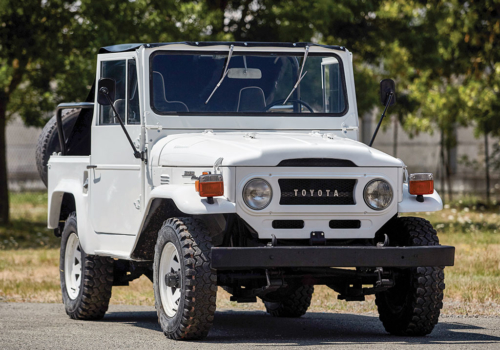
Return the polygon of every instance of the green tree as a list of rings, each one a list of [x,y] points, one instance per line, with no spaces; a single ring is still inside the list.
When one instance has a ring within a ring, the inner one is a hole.
[[[210,25],[211,16],[204,16],[204,2],[186,2],[149,0],[125,1],[116,0],[101,2],[88,0],[76,1],[54,0],[26,0],[21,2],[12,0],[0,0],[0,223],[9,223],[9,209],[7,179],[5,126],[8,120],[15,114],[19,114],[27,125],[42,126],[56,105],[63,101],[80,101],[85,98],[95,76],[95,63],[96,55],[100,47],[109,45],[132,42],[170,41],[199,39],[203,29]]]
[[[27,124],[35,124],[40,123],[40,112],[49,110],[52,106],[53,95],[50,83],[61,65],[69,47],[68,23],[72,13],[68,10],[71,4],[65,1],[49,1],[42,5],[40,1],[28,0],[23,2],[21,7],[18,1],[2,0],[0,4],[0,171],[0,223],[8,223],[9,217],[6,160],[6,146],[5,129],[7,120],[13,113],[20,112]],[[31,109],[23,105],[18,101],[30,101]]]
[[[61,101],[82,100],[86,95],[95,75],[95,56],[100,46],[131,42],[155,42],[189,40],[314,41],[322,43],[348,45],[361,53],[356,56],[359,63],[363,59],[374,61],[378,54],[378,41],[370,40],[381,33],[376,19],[369,15],[383,2],[377,1],[355,4],[345,0],[336,4],[323,0],[312,3],[302,0],[286,1],[254,0],[181,1],[169,0],[165,1],[153,0],[120,1],[114,0],[99,2],[88,0],[75,1],[55,0],[28,0],[21,2],[10,0],[0,0],[0,222],[8,223],[9,211],[5,151],[5,126],[8,119],[15,113],[19,114],[27,125],[42,125],[50,112]],[[359,64],[361,92],[375,91],[369,67]],[[358,99],[363,110],[371,107],[370,98]],[[365,95],[375,98],[374,93]]]

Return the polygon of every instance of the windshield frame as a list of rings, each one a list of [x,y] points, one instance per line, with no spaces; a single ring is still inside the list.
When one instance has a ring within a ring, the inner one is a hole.
[[[320,117],[341,117],[346,115],[350,111],[349,99],[343,60],[339,55],[333,52],[313,52],[309,51],[308,57],[334,57],[339,62],[339,66],[342,84],[344,103],[344,111],[336,113],[285,113],[275,112],[271,113],[265,112],[209,112],[205,111],[191,112],[177,112],[161,111],[156,108],[154,104],[153,85],[153,60],[158,55],[224,55],[229,56],[229,47],[228,50],[165,50],[156,50],[149,55],[149,104],[152,111],[156,114],[162,116],[222,116],[237,117],[242,116],[265,117],[305,117],[309,116]],[[298,59],[304,56],[304,51],[299,50],[287,52],[279,51],[272,52],[268,51],[238,51],[233,52],[233,57],[237,55],[258,56],[288,56],[296,58],[299,71],[300,69],[300,63]],[[293,75],[299,75],[298,71]],[[298,88],[300,90],[300,83]]]

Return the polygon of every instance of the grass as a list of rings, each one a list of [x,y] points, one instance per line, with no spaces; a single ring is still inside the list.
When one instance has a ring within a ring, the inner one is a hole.
[[[500,215],[497,207],[474,207],[474,201],[465,202],[455,201],[441,212],[415,214],[429,219],[438,231],[441,243],[456,246],[456,265],[445,269],[446,279],[444,314],[473,315],[500,315]],[[59,282],[59,239],[55,238],[51,230],[45,229],[46,207],[46,194],[29,195],[17,194],[11,197],[12,224],[7,227],[0,226],[0,300],[26,302],[61,302]],[[310,310],[321,312],[375,312],[374,297],[369,295],[365,302],[346,302],[337,300],[337,293],[324,286],[316,286]],[[112,304],[155,305],[151,282],[144,276],[125,287],[113,287]],[[264,305],[260,302],[253,304],[238,304],[229,301],[229,295],[219,288],[218,301],[218,308],[264,310]]]
[[[53,231],[46,228],[47,216],[47,193],[33,192],[26,192],[22,193],[10,193],[10,207],[11,221],[9,225],[5,226],[0,225],[0,250],[13,249],[36,248],[58,248],[60,244],[60,240],[53,235]]]

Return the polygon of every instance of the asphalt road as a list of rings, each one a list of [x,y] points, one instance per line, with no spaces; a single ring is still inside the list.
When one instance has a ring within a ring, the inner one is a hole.
[[[105,318],[101,321],[79,321],[71,320],[67,317],[61,304],[0,303],[0,349],[132,349],[136,350],[143,349],[209,349],[220,350],[237,346],[238,349],[251,348],[281,349],[286,346],[293,347],[330,348],[334,346],[339,349],[401,349],[411,345],[411,349],[500,349],[500,317],[488,318],[484,317],[474,318],[444,317],[430,336],[420,338],[398,337],[386,334],[376,315],[335,314],[329,313],[309,313],[300,319],[277,319],[257,311],[217,311],[215,324],[208,338],[202,341],[192,342],[174,342],[165,338],[159,327],[154,308],[139,306],[111,306]]]

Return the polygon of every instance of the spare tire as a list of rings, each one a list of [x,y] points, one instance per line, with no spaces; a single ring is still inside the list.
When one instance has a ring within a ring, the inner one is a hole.
[[[55,152],[60,152],[61,150],[59,142],[59,138],[57,128],[56,116],[53,116],[47,123],[40,134],[36,150],[36,163],[38,172],[43,183],[47,186],[48,182],[47,162],[48,162],[50,156]],[[80,112],[80,109],[74,109],[69,111],[62,116],[62,119],[65,137],[67,138],[72,130]]]

